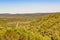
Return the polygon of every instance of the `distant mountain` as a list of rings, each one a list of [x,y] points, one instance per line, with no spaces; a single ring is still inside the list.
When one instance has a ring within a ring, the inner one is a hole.
[[[5,13],[1,14],[3,13],[0,13],[0,18],[3,17],[23,17],[34,16],[42,16],[48,14],[54,14],[52,13],[33,13],[21,14],[17,13],[15,14]],[[56,13],[60,13],[60,12],[56,12]]]

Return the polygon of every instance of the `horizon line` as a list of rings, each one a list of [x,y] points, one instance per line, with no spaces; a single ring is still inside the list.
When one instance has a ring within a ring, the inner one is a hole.
[[[8,12],[4,13],[0,13],[1,14],[32,14],[43,13],[60,13],[60,12],[33,12],[29,13],[31,12],[26,13],[28,12],[24,13],[11,13]]]

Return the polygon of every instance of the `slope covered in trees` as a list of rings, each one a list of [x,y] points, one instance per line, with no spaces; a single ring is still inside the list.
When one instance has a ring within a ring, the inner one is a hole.
[[[45,15],[41,17],[42,16],[35,16],[37,15],[33,16],[26,17],[14,18],[0,18],[0,40],[60,40],[60,14],[47,14],[49,15]]]

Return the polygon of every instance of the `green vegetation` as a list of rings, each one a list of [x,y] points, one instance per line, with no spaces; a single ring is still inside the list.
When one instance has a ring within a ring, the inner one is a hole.
[[[47,14],[49,15],[45,15],[41,17],[40,16],[36,16],[36,15],[32,17],[27,17],[13,18],[0,18],[0,40],[60,40],[60,14]]]

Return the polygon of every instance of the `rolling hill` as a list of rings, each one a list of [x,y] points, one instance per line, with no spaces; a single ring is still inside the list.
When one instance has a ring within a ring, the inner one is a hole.
[[[35,13],[37,14],[0,14],[0,40],[60,40],[60,13],[53,13],[47,14],[49,13],[42,13],[44,14],[40,13]]]

